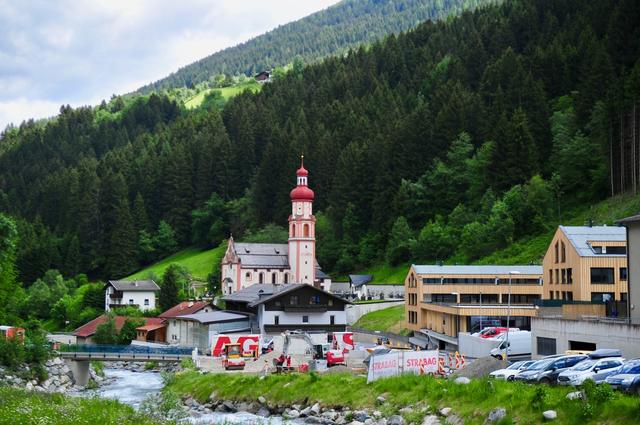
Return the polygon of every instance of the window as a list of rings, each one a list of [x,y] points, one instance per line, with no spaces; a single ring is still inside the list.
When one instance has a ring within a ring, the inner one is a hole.
[[[558,284],[560,283],[559,270],[560,269],[555,269],[555,283]]]
[[[132,305],[134,304],[134,300],[133,299],[129,299],[129,304]]]
[[[592,249],[595,254],[602,254],[603,252],[603,247],[601,246],[592,246]]]
[[[320,296],[318,295],[314,295],[310,297],[309,302],[310,305],[319,305],[320,303]]]
[[[596,350],[596,343],[569,340],[569,349],[572,350],[581,350],[592,351]]]
[[[561,272],[561,282],[562,284],[566,284],[567,283],[566,274],[566,269],[562,269]]]
[[[591,268],[591,284],[614,284],[614,268]]]
[[[247,280],[251,280],[251,272],[246,272],[245,276]]]
[[[289,299],[290,302],[288,303],[291,305],[298,305],[298,297],[294,295],[291,295]]]
[[[277,277],[277,273],[272,273],[272,282],[270,283],[274,284],[276,283]]]
[[[573,292],[571,291],[567,291],[567,301],[573,301]]]
[[[259,273],[259,282],[260,284],[264,283],[264,275],[261,271],[261,273]]]
[[[144,304],[145,306],[149,306],[149,299],[144,299]]]
[[[554,244],[555,258],[555,263],[558,263],[559,261],[559,245],[557,241],[555,245]]]
[[[568,268],[567,271],[567,282],[568,284],[572,284],[573,283],[572,272],[572,268]]]
[[[620,280],[622,281],[626,281],[627,279],[627,268],[625,267],[621,267],[620,270]]]
[[[549,269],[549,283],[552,284],[553,284],[553,270],[551,269]]]
[[[440,284],[441,282],[441,278],[422,278],[423,284]]]
[[[556,339],[554,338],[537,337],[537,355],[551,355],[556,354]]]
[[[330,298],[328,300],[328,306],[333,306],[333,300],[334,299]]]
[[[295,237],[296,236],[295,232],[296,234],[296,225],[294,224],[292,224],[291,231],[291,237]]]
[[[303,231],[304,237],[309,237],[310,235],[309,224],[304,224]]]
[[[274,318],[274,325],[279,325],[279,315],[275,315]]]
[[[282,304],[280,300],[276,300],[274,303],[275,307],[279,307],[278,308],[282,306]]]
[[[335,317],[336,316],[332,315],[330,317],[330,325],[335,325]]]
[[[549,291],[549,299],[553,300],[554,298],[554,291]]]
[[[566,251],[564,242],[561,242],[561,261],[562,263],[566,262]]]
[[[309,317],[308,315],[304,315],[303,317],[302,315],[302,322],[305,323],[309,323]]]
[[[624,255],[628,252],[625,246],[608,246],[610,247],[606,247],[606,253],[609,254]]]
[[[602,303],[615,300],[614,299],[614,293],[602,293],[595,292],[591,293],[591,301],[595,303]]]
[[[289,280],[289,273],[285,273],[284,276],[284,283],[287,284]]]

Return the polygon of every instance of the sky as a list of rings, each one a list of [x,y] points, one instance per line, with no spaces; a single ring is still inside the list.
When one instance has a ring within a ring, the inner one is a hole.
[[[18,124],[29,118],[42,118],[56,115],[62,104],[74,106],[95,105],[115,94],[123,94],[166,76],[179,68],[227,47],[240,43],[285,23],[290,22],[335,4],[337,0],[124,0],[0,0],[0,132],[10,123]]]

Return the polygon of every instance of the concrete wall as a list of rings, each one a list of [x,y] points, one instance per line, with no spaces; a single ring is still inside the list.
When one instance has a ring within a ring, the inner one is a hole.
[[[346,306],[346,322],[348,325],[352,325],[361,317],[365,314],[376,311],[400,305],[404,305],[404,300],[397,301],[393,301],[378,303],[356,304]]]
[[[633,323],[640,323],[640,222],[632,222],[627,224],[628,254],[629,263],[628,276],[629,290],[630,316]]]
[[[596,349],[607,348],[620,349],[626,358],[640,357],[640,325],[630,325],[619,323],[559,319],[538,317],[532,319],[532,358],[538,358],[542,356],[537,353],[537,337],[552,338],[556,340],[556,353],[562,353],[570,349],[570,341],[576,341],[596,344]]]

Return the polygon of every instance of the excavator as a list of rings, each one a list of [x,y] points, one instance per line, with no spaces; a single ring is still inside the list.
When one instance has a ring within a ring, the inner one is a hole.
[[[286,358],[289,354],[289,347],[293,338],[304,340],[308,346],[314,360],[326,360],[328,367],[341,364],[346,366],[346,360],[342,350],[331,349],[331,344],[327,343],[321,344],[314,343],[309,334],[300,330],[294,331],[285,331],[282,335],[284,339],[283,350],[280,360]],[[275,366],[281,370],[283,365],[281,361],[278,361]]]

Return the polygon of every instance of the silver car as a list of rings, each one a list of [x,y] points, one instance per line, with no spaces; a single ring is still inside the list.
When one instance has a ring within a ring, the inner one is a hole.
[[[576,386],[581,385],[587,380],[591,380],[597,383],[602,383],[608,376],[616,374],[620,370],[624,363],[624,359],[617,357],[611,358],[591,359],[585,360],[570,368],[562,372],[558,376],[558,384],[563,385],[571,385]]]
[[[490,373],[489,376],[496,379],[512,381],[517,374],[521,371],[526,369],[536,361],[531,360],[529,361],[519,361],[514,363],[510,365],[506,368],[497,370]]]

